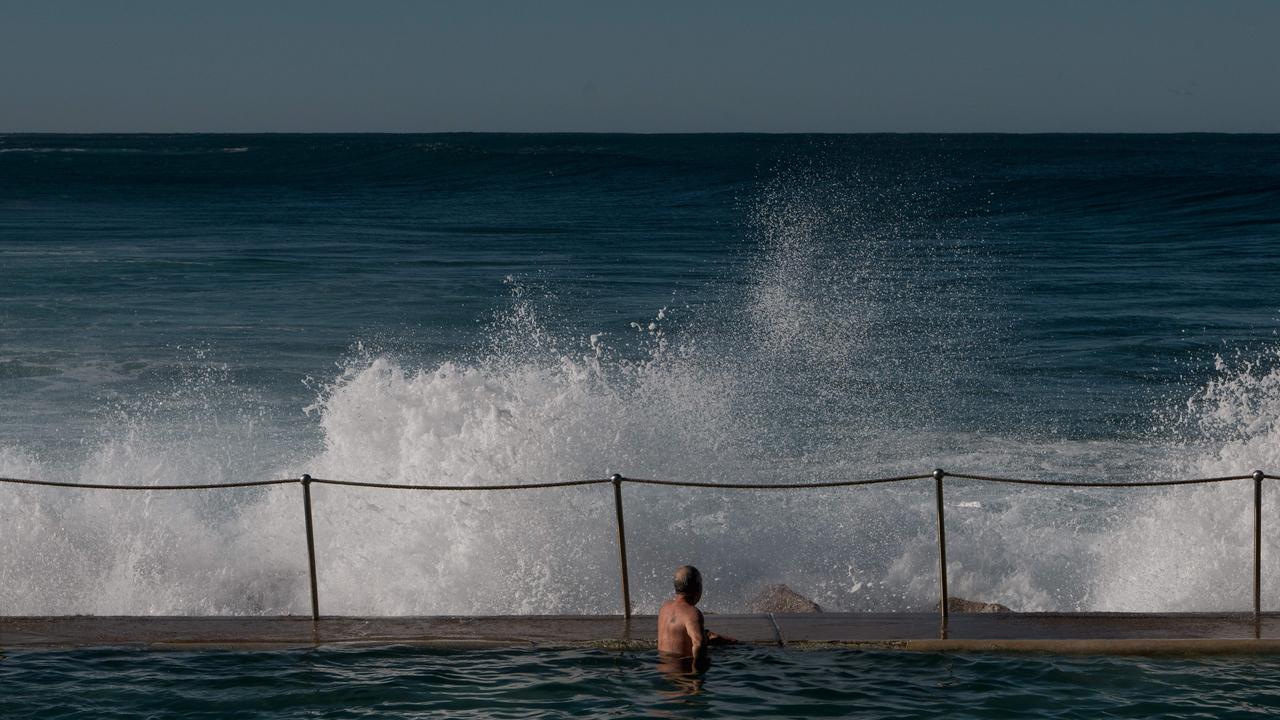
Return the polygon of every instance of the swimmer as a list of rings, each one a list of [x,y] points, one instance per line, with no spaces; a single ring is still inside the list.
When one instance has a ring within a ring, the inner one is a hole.
[[[659,654],[669,659],[679,659],[686,662],[692,661],[692,669],[699,672],[706,670],[709,665],[707,650],[709,645],[734,644],[736,640],[709,631],[705,628],[703,614],[696,606],[702,595],[702,580],[700,572],[692,566],[685,565],[676,570],[674,578],[675,597],[665,602],[659,611],[657,637]]]

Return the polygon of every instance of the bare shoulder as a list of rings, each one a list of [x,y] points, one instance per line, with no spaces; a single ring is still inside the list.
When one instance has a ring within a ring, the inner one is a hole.
[[[703,617],[701,611],[695,607],[682,604],[675,609],[680,622],[692,632],[700,632],[703,627]]]
[[[664,602],[659,611],[658,616],[660,622],[665,621],[687,625],[693,623],[702,624],[702,616],[699,610],[675,599],[671,599]]]

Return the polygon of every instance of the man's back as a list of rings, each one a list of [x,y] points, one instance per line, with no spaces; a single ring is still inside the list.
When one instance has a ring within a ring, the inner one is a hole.
[[[697,657],[705,654],[705,646],[704,623],[702,613],[682,596],[678,596],[663,603],[658,616],[658,627],[657,638],[659,653],[683,657]]]

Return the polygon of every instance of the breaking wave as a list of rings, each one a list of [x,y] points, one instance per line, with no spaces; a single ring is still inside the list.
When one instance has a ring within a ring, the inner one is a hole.
[[[972,431],[962,419],[993,410],[972,387],[985,371],[981,347],[997,329],[984,325],[978,308],[995,300],[984,285],[981,250],[963,240],[927,236],[899,207],[895,188],[857,180],[832,188],[819,170],[807,169],[774,185],[751,211],[758,244],[750,284],[711,308],[663,308],[624,334],[575,337],[542,320],[538,303],[513,278],[511,306],[491,323],[486,351],[437,363],[383,354],[357,355],[321,387],[308,411],[318,438],[313,448],[276,441],[251,412],[225,412],[246,403],[215,377],[181,390],[193,431],[180,438],[146,413],[125,414],[81,457],[54,460],[0,447],[0,474],[23,477],[65,476],[87,482],[171,482],[178,478],[237,481],[252,473],[412,484],[496,484],[624,475],[726,482],[802,481],[926,472],[933,467],[1020,475],[1098,475],[1119,467],[1135,479],[1280,471],[1280,353],[1221,361],[1214,377],[1183,407],[1176,431],[1161,423],[1141,439],[1095,440]],[[4,487],[0,604],[8,614],[276,614],[308,611],[299,490],[289,486],[216,492],[122,493]],[[358,615],[617,612],[620,606],[612,492],[605,486],[521,492],[466,493],[394,491],[322,486],[314,488],[322,613]],[[952,591],[1024,610],[1216,610],[1248,607],[1252,485],[1111,491],[1020,490],[953,482],[947,491]],[[936,592],[932,485],[924,483],[794,492],[625,487],[626,520],[636,609],[651,612],[668,592],[669,569],[691,561],[708,575],[707,607],[715,611],[743,610],[749,596],[766,584],[785,582],[829,609],[891,611],[931,608]],[[1280,541],[1267,539],[1268,573],[1277,569]],[[1268,518],[1280,508],[1269,491]]]

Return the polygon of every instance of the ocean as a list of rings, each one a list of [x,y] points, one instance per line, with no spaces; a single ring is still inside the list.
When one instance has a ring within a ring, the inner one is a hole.
[[[1035,478],[1142,480],[1280,471],[1280,298],[1280,137],[1232,135],[5,135],[0,147],[0,476],[105,483],[201,483],[311,476],[373,482],[477,485],[623,476],[722,482],[822,481],[947,471]],[[298,487],[136,494],[0,486],[0,606],[5,614],[280,614],[309,612]],[[1124,490],[1015,488],[949,480],[947,493],[951,593],[1027,611],[1198,611],[1251,609],[1252,484]],[[619,612],[613,501],[607,486],[510,493],[420,493],[314,487],[321,611],[354,615]],[[739,612],[763,585],[784,582],[831,610],[923,610],[937,598],[932,483],[774,493],[628,486],[625,490],[632,590],[637,612],[652,612],[667,593],[671,568],[688,561],[704,569],[709,611]],[[1280,533],[1266,532],[1263,607],[1280,608]],[[1280,517],[1280,494],[1266,485],[1265,517]]]

